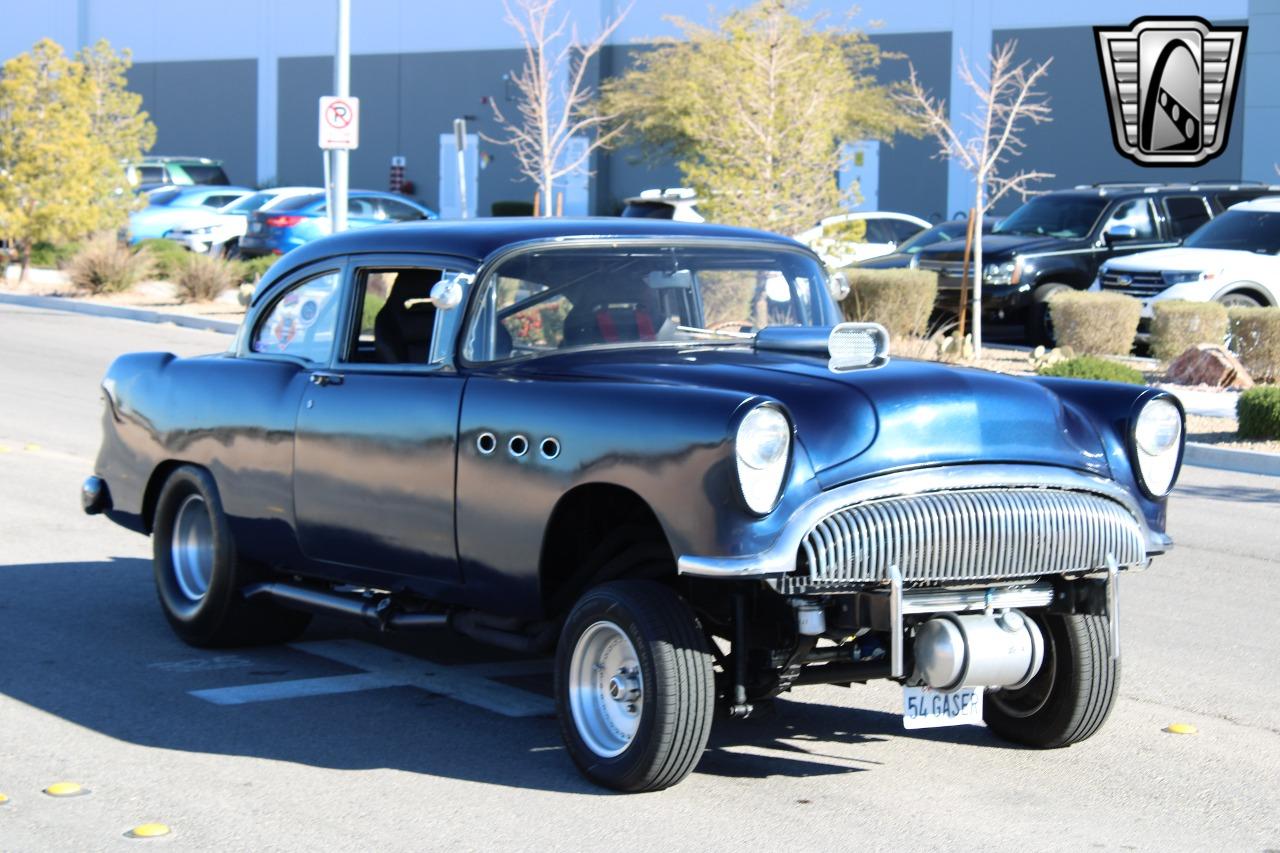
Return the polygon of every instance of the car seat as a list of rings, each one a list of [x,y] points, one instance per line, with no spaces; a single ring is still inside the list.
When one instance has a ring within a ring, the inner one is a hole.
[[[425,364],[429,357],[431,339],[435,320],[436,308],[430,301],[431,288],[440,280],[440,271],[424,269],[412,269],[399,272],[388,296],[386,303],[376,316],[374,324],[375,346],[379,362],[395,364],[404,363]]]

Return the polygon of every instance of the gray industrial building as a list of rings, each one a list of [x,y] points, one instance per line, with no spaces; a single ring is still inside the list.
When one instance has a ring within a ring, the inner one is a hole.
[[[961,56],[981,60],[994,44],[1016,38],[1020,58],[1054,60],[1045,88],[1052,97],[1053,122],[1029,129],[1023,165],[1056,174],[1046,187],[1099,181],[1228,178],[1275,180],[1280,124],[1280,0],[1237,0],[1106,3],[1095,0],[1051,4],[1009,0],[864,0],[853,24],[865,28],[879,45],[912,61],[923,80],[959,116],[974,106],[956,72]],[[56,0],[22,5],[9,0],[1,16],[0,56],[13,56],[47,35],[71,50],[101,38],[132,51],[135,63],[129,79],[159,129],[154,153],[222,158],[233,181],[248,184],[319,184],[323,165],[317,146],[317,98],[330,93],[336,12],[332,0],[225,0],[216,4],[178,4],[156,0]],[[361,99],[361,145],[351,156],[351,186],[386,189],[392,157],[404,157],[415,195],[429,205],[448,207],[450,160],[442,154],[455,117],[474,116],[469,127],[480,135],[499,133],[484,97],[507,101],[513,94],[503,75],[519,68],[523,56],[515,34],[503,21],[502,0],[352,0],[352,93]],[[1223,155],[1201,168],[1143,168],[1120,156],[1113,147],[1092,32],[1094,25],[1123,26],[1142,14],[1201,15],[1216,24],[1248,24],[1250,31],[1228,144]],[[933,141],[902,138],[870,147],[858,178],[869,192],[866,206],[939,218],[969,206],[969,177],[954,165],[936,158]],[[623,198],[647,187],[679,185],[676,169],[641,165],[625,148],[596,158],[591,174],[569,189],[569,210],[611,214]],[[599,75],[616,74],[649,40],[678,33],[668,15],[706,22],[709,12],[704,0],[639,0],[600,60]],[[520,180],[511,152],[477,136],[473,195],[483,215],[494,201],[533,198],[532,186]],[[621,0],[560,0],[583,33],[592,32],[627,4]],[[848,4],[815,0],[806,12],[827,13],[826,26],[846,25]],[[907,59],[890,59],[880,69],[885,81],[905,77]],[[737,0],[718,4],[720,10],[744,4]]]

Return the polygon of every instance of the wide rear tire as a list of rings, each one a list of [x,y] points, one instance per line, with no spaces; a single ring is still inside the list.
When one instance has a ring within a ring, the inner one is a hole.
[[[1095,615],[1041,615],[1034,616],[1046,640],[1045,658],[1040,671],[1029,684],[1018,690],[991,691],[984,698],[984,719],[992,732],[1009,741],[1037,748],[1060,748],[1082,741],[1096,733],[1108,716],[1117,697],[1120,669],[1118,660],[1112,660],[1110,631],[1106,617]]]
[[[595,587],[583,595],[566,620],[557,649],[555,694],[561,729],[570,756],[588,780],[623,793],[660,790],[678,783],[694,769],[706,746],[714,712],[715,690],[711,651],[692,609],[676,592],[654,581],[621,580]]]
[[[261,579],[262,571],[252,563],[239,558],[213,477],[206,471],[193,465],[176,468],[165,482],[158,498],[153,524],[153,565],[158,597],[165,616],[178,637],[196,647],[219,647],[284,642],[298,636],[310,622],[310,614],[283,608],[271,602],[245,599],[241,594],[242,587]]]

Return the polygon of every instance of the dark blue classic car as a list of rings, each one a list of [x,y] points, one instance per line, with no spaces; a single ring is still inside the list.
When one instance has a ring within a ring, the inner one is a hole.
[[[889,360],[887,334],[878,325],[842,323],[827,274],[811,251],[778,235],[707,225],[636,219],[512,220],[394,225],[326,238],[286,255],[261,285],[231,350],[201,359],[146,352],[120,357],[105,376],[104,447],[81,495],[85,508],[152,537],[159,602],[176,633],[198,647],[285,640],[299,634],[313,612],[344,612],[386,631],[447,625],[463,636],[525,652],[556,652],[555,693],[568,754],[592,781],[629,792],[674,785],[698,764],[717,704],[737,718],[797,685],[891,679],[901,683],[907,727],[983,722],[1000,737],[1036,747],[1062,747],[1093,735],[1115,702],[1118,672],[1117,577],[1169,548],[1164,505],[1181,463],[1184,415],[1176,399],[1156,389],[1056,379],[1031,380],[925,362]]]

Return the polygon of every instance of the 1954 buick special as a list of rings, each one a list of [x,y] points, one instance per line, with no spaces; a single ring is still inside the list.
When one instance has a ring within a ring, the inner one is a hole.
[[[260,287],[230,351],[200,359],[146,352],[120,357],[106,375],[103,449],[81,495],[85,509],[152,536],[158,600],[176,633],[199,647],[285,640],[301,632],[313,612],[345,612],[387,631],[446,625],[465,637],[527,652],[555,651],[555,696],[568,753],[590,780],[623,791],[655,790],[679,782],[699,762],[717,705],[736,718],[797,685],[891,679],[901,684],[906,726],[984,722],[998,736],[1035,747],[1062,747],[1093,735],[1116,698],[1118,671],[1117,577],[1166,550],[1165,501],[1181,466],[1184,415],[1177,400],[1158,390],[1091,382],[1024,378],[888,357],[888,336],[878,325],[841,323],[828,275],[808,248],[771,234],[707,225],[616,218],[405,224],[333,236],[284,256]]]

